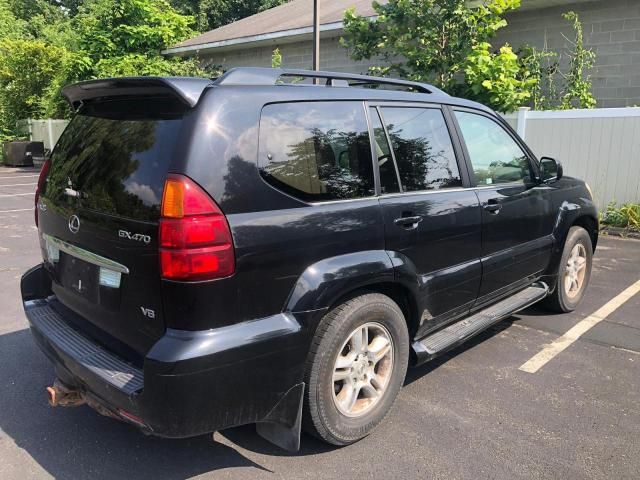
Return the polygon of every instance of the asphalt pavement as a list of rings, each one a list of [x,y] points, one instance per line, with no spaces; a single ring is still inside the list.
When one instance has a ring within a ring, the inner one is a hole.
[[[25,270],[41,261],[33,215],[33,197],[38,169],[11,169],[0,167],[0,479],[152,479],[221,478],[246,479],[311,478],[316,480],[337,478],[546,479],[640,479],[640,294],[635,294],[604,318],[590,316],[640,279],[640,241],[602,237],[595,256],[591,284],[582,305],[572,314],[558,315],[533,307],[502,322],[469,343],[439,359],[409,371],[405,385],[390,416],[371,436],[345,448],[331,448],[305,434],[298,454],[285,453],[257,436],[253,426],[234,428],[211,435],[184,440],[165,440],[145,436],[126,424],[102,417],[87,407],[49,408],[44,389],[53,379],[52,367],[31,339],[19,298],[19,278]],[[522,365],[575,327],[591,321],[594,325],[532,374],[519,369]]]

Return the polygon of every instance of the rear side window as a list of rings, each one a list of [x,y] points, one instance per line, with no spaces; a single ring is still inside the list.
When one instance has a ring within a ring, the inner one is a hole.
[[[184,107],[171,99],[150,99],[140,100],[112,101],[86,106],[73,119],[58,142],[52,155],[52,165],[48,176],[45,195],[57,202],[66,202],[68,198],[67,188],[79,192],[79,198],[83,207],[113,215],[148,221],[158,219],[163,187],[171,156],[178,141]]]
[[[360,198],[374,195],[373,169],[369,139],[363,104],[359,102],[302,102],[266,105],[263,110],[260,123],[259,164],[262,175],[270,184],[291,195],[306,201],[316,201]]]
[[[461,179],[451,139],[441,110],[433,108],[399,107],[382,107],[381,112],[396,159],[402,190],[406,192],[419,191],[462,186]]]

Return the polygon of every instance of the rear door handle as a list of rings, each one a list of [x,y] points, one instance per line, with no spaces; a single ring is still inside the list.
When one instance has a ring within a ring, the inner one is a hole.
[[[407,229],[413,229],[417,228],[418,224],[423,220],[423,216],[410,216],[408,217],[403,217],[395,219],[394,222],[397,225]]]
[[[496,203],[490,203],[486,205],[485,204],[484,209],[490,213],[495,214],[497,214],[501,208],[501,205]]]

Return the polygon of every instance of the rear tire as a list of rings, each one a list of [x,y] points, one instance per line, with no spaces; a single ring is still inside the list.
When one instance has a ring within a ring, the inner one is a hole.
[[[562,313],[570,312],[575,309],[583,297],[589,283],[592,266],[592,258],[593,252],[591,238],[586,230],[581,227],[575,226],[570,229],[563,249],[563,253],[558,268],[558,278],[555,290],[544,301],[544,305],[551,310]]]
[[[307,359],[305,380],[307,386],[303,414],[303,426],[306,431],[333,445],[347,445],[367,436],[388,414],[404,381],[409,355],[409,338],[405,319],[398,305],[385,295],[372,293],[356,297],[338,306],[325,315],[318,327]]]

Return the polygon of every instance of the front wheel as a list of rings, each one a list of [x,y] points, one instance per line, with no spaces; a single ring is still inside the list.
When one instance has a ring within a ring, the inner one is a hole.
[[[307,388],[304,411],[304,428],[310,433],[329,443],[336,445],[348,445],[368,435],[384,418],[391,408],[405,378],[409,352],[409,341],[406,322],[398,305],[385,295],[373,293],[356,297],[335,308],[324,317],[319,325],[308,357],[306,379]]]
[[[555,290],[545,301],[546,306],[557,312],[569,312],[575,309],[583,297],[589,282],[591,273],[593,252],[591,239],[587,231],[583,227],[574,226],[569,231],[564,247],[558,270],[558,278]]]

